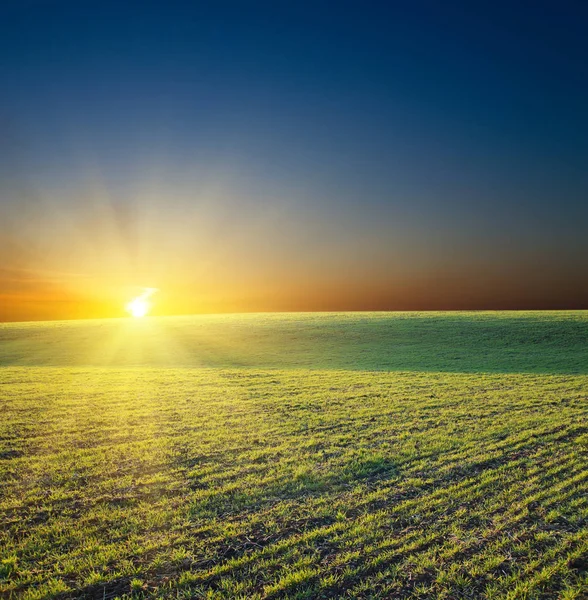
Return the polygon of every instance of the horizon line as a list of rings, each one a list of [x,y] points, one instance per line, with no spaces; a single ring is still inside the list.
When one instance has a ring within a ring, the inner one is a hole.
[[[159,315],[147,315],[140,320],[143,320],[189,317],[223,316],[256,315],[283,315],[340,314],[359,313],[380,314],[445,313],[521,313],[526,312],[545,313],[588,312],[588,306],[579,308],[506,308],[452,309],[379,309],[375,310],[361,309],[329,310],[325,309],[315,310],[293,310],[237,311],[186,313]],[[0,325],[36,323],[69,323],[87,321],[104,321],[123,320],[133,322],[138,320],[128,315],[118,315],[120,316],[102,317],[72,318],[40,319],[0,320]]]

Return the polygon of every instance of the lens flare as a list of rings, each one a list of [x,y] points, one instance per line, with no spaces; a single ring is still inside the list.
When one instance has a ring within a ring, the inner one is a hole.
[[[132,317],[139,318],[146,316],[151,308],[151,304],[148,300],[157,290],[157,288],[145,288],[143,294],[135,298],[126,305],[126,310]]]

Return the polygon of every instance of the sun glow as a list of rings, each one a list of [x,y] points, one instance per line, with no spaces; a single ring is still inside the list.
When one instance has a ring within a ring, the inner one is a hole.
[[[132,301],[128,303],[126,309],[133,317],[137,318],[144,317],[148,312],[150,307],[149,303],[145,300],[141,298],[137,298]]]
[[[126,310],[132,317],[139,318],[146,316],[150,310],[151,304],[147,299],[154,294],[158,290],[155,288],[145,288],[144,293],[130,301],[126,306]]]

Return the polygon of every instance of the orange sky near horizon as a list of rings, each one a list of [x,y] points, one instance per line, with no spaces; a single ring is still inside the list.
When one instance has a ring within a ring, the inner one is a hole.
[[[555,262],[537,269],[533,260],[507,261],[479,253],[449,251],[442,241],[430,238],[424,244],[409,236],[392,239],[376,227],[370,232],[352,235],[341,222],[304,222],[304,218],[286,214],[224,215],[202,209],[198,214],[173,214],[137,203],[132,217],[122,221],[115,207],[102,200],[63,214],[53,210],[36,211],[33,219],[14,218],[11,231],[0,229],[0,248],[4,257],[10,257],[0,268],[0,321],[14,321],[126,317],[125,305],[147,287],[157,288],[150,315],[238,312],[379,310],[449,310],[587,308],[581,302],[588,297],[588,285]]]
[[[124,204],[114,202],[105,189],[77,188],[68,192],[37,194],[0,224],[0,321],[102,318],[128,316],[124,306],[145,287],[156,288],[151,315],[235,312],[382,310],[450,310],[588,308],[588,284],[575,274],[574,256],[557,256],[517,253],[512,244],[481,243],[462,232],[411,224],[399,218],[396,227],[373,218],[370,224],[351,222],[343,215],[294,212],[292,203],[255,203],[235,190],[224,189],[209,196],[195,184],[191,203],[177,201],[178,192],[153,185],[141,189]]]
[[[237,189],[216,189],[214,194],[187,184],[181,191],[150,185],[130,196],[126,203],[115,202],[104,188],[75,188],[66,192],[36,194],[0,223],[0,321],[100,318],[126,316],[125,305],[145,287],[157,288],[151,315],[233,312],[381,310],[439,310],[588,308],[588,286],[585,279],[577,276],[574,256],[550,256],[549,248],[542,254],[517,252],[516,243],[474,240],[467,230],[452,232],[441,225],[415,225],[399,217],[396,224],[378,222],[378,215],[371,215],[370,223],[353,222],[343,214],[295,211],[296,203],[253,202]],[[181,194],[193,197],[190,203],[177,200]]]

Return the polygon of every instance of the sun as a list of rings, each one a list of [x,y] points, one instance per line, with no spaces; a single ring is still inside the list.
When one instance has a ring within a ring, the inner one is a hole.
[[[144,297],[140,296],[131,301],[126,305],[126,309],[133,317],[138,318],[144,317],[149,311],[150,307],[150,304]]]
[[[147,315],[151,308],[151,303],[149,300],[154,294],[158,292],[158,289],[153,287],[142,288],[144,292],[132,300],[125,306],[126,311],[133,317],[140,318]]]

